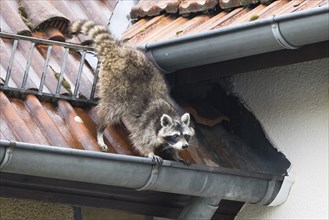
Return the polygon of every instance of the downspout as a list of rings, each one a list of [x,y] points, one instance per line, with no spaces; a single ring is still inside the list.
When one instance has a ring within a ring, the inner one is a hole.
[[[325,41],[329,39],[329,34],[328,30],[329,22],[329,5],[284,15],[280,15],[232,26],[222,28],[192,35],[179,37],[172,39],[159,42],[151,43],[141,46],[141,49],[146,50],[154,60],[158,67],[167,73],[182,69],[213,63],[244,57],[285,49],[296,49],[304,45]]]
[[[193,197],[190,202],[183,210],[178,218],[178,220],[186,220],[184,219],[192,220],[209,219],[213,216],[217,209],[219,205],[221,198],[219,197],[214,198],[210,197],[211,198]]]

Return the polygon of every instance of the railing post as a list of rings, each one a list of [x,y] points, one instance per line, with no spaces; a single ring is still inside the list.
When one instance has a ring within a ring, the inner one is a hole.
[[[18,41],[16,38],[13,43],[12,51],[11,52],[11,56],[9,62],[9,63],[6,74],[6,78],[4,84],[5,88],[6,87],[8,86],[11,75],[13,64],[13,62],[15,55],[18,43]]]
[[[39,88],[39,92],[41,92],[42,93],[45,82],[45,79],[47,72],[48,67],[51,54],[52,48],[52,47],[53,46],[49,45],[47,51],[46,59],[45,62],[41,78]]]
[[[86,51],[82,51],[82,54],[79,67],[78,74],[75,85],[75,87],[73,95],[74,98],[78,98],[78,92],[79,90],[81,77],[84,64],[86,55]]]
[[[69,48],[66,47],[64,52],[64,56],[61,68],[60,75],[59,77],[57,86],[56,91],[56,95],[59,95],[60,91],[60,89],[62,85],[63,80],[66,66],[68,54]]]

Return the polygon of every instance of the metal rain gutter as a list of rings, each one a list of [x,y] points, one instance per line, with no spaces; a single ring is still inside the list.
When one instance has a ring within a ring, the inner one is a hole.
[[[188,195],[199,197],[196,201],[191,201],[181,214],[182,218],[193,218],[193,212],[189,211],[199,207],[199,213],[203,213],[202,217],[206,219],[210,219],[217,207],[220,199],[240,201],[256,204],[269,205],[276,197],[279,193],[284,177],[277,177],[270,175],[258,173],[249,173],[231,169],[209,167],[198,165],[185,166],[179,163],[170,161],[166,161],[160,166],[155,166],[149,158],[104,153],[50,146],[0,140],[0,172],[5,172],[73,181],[77,181],[130,188],[138,190],[148,190]],[[281,195],[280,201],[285,201],[284,196]]]
[[[154,60],[158,67],[167,73],[186,68],[224,61],[259,54],[285,49],[296,49],[305,45],[329,40],[329,33],[328,29],[329,25],[329,5],[292,13],[284,15],[280,15],[232,26],[222,28],[192,35],[184,36],[173,39],[143,45],[141,48],[147,51]]]

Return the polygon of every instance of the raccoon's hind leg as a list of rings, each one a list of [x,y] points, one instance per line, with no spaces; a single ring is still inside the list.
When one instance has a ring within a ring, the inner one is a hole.
[[[101,122],[97,127],[97,141],[98,145],[102,148],[102,151],[107,152],[109,151],[108,147],[104,142],[104,133],[105,129],[107,126],[107,125]]]
[[[97,125],[97,140],[98,144],[102,149],[102,151],[107,152],[109,151],[108,147],[104,142],[104,132],[107,126],[108,126],[121,123],[120,122],[120,115],[116,109],[111,106],[111,103],[105,102],[101,100],[100,101],[97,107],[98,124]]]

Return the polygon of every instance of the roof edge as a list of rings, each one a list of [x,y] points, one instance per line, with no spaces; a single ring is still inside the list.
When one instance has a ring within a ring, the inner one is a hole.
[[[177,70],[244,57],[285,49],[296,49],[305,45],[329,40],[329,35],[327,29],[329,22],[327,18],[329,13],[329,6],[324,6],[288,14],[275,16],[250,22],[186,36],[184,36],[158,42],[141,45],[140,47],[147,51],[154,60],[158,67],[167,73],[173,72]]]
[[[248,173],[243,174],[231,169],[220,169],[197,165],[185,166],[173,161],[164,161],[163,165],[159,167],[154,165],[151,159],[147,158],[79,150],[50,146],[0,140],[0,171],[3,172],[28,175],[58,179],[124,187],[140,190],[147,190],[203,197],[218,197],[229,200],[246,202],[267,205],[271,203],[276,197],[282,185],[283,178],[274,176],[265,175]]]

